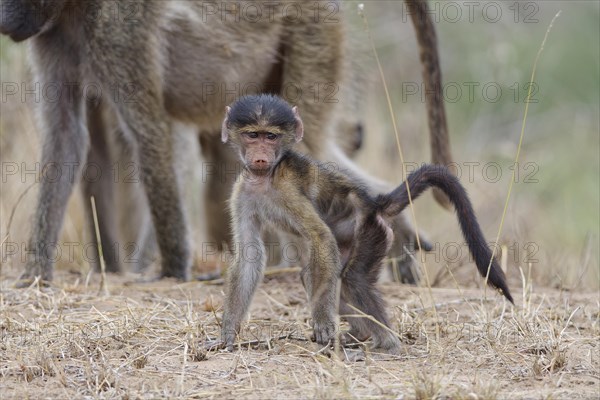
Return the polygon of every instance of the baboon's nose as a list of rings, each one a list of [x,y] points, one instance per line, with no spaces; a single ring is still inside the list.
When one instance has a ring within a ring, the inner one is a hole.
[[[258,159],[253,162],[255,168],[260,169],[264,169],[268,167],[268,163],[266,160],[262,159]]]

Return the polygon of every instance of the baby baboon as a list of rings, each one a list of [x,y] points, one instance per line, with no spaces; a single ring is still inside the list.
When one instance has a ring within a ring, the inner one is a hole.
[[[228,284],[223,316],[222,339],[226,347],[231,350],[265,266],[266,253],[260,233],[266,226],[274,226],[302,238],[307,244],[307,264],[302,266],[302,280],[311,303],[314,337],[319,344],[326,344],[335,338],[337,328],[335,316],[337,303],[341,314],[355,314],[351,306],[374,318],[349,317],[351,337],[363,340],[372,337],[374,348],[393,353],[399,352],[399,339],[381,324],[389,327],[383,300],[376,286],[382,261],[392,244],[393,234],[388,221],[402,211],[409,203],[408,185],[413,200],[431,186],[441,189],[454,205],[463,234],[480,273],[512,303],[512,299],[503,272],[495,261],[482,233],[465,190],[457,179],[443,166],[426,165],[409,175],[406,181],[390,193],[373,196],[356,179],[341,172],[333,171],[315,161],[292,150],[292,146],[303,139],[304,128],[297,109],[275,95],[245,96],[227,108],[222,128],[222,141],[231,143],[243,163],[244,170],[235,184],[230,204],[235,244],[235,258],[228,272]],[[341,292],[337,293],[337,283],[341,278]]]

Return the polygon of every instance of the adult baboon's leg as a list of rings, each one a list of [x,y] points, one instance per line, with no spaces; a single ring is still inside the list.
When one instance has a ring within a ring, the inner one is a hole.
[[[90,144],[85,171],[90,171],[82,176],[81,185],[88,225],[90,231],[89,242],[96,243],[96,239],[93,215],[91,205],[90,198],[94,196],[98,220],[98,225],[106,268],[108,272],[121,272],[121,258],[119,252],[119,241],[116,204],[115,197],[115,189],[117,182],[114,182],[113,168],[119,167],[114,164],[108,135],[107,126],[103,113],[103,104],[99,101],[88,100],[86,104],[87,114],[87,122],[90,138]],[[94,269],[100,270],[99,255],[95,254],[93,258],[89,260]]]
[[[72,85],[80,80],[79,72],[75,66],[76,62],[59,64],[46,59],[49,54],[56,58],[62,51],[52,39],[39,38],[31,44],[34,69],[34,79],[43,87],[61,87],[63,91],[56,101],[46,101],[45,96],[40,104],[44,124],[41,128],[43,137],[42,158],[42,169],[37,200],[31,233],[29,238],[25,270],[21,277],[25,281],[18,285],[25,285],[32,279],[38,276],[45,281],[51,281],[53,276],[54,252],[57,248],[59,235],[64,219],[67,203],[75,184],[79,179],[86,153],[89,137],[84,125],[84,106],[78,85]]]

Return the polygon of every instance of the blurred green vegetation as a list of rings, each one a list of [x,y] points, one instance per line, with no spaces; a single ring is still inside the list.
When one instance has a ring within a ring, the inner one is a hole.
[[[487,200],[495,206],[484,217],[484,224],[491,224],[487,234],[495,235],[502,211],[519,138],[529,82],[535,57],[552,18],[561,11],[551,31],[538,63],[535,80],[537,90],[530,105],[520,160],[520,175],[514,187],[505,224],[505,233],[512,229],[526,231],[520,239],[537,242],[547,261],[559,263],[572,256],[572,260],[555,268],[576,267],[581,253],[591,251],[596,272],[593,277],[598,280],[598,260],[600,213],[600,1],[524,1],[519,3],[519,22],[515,22],[515,1],[501,2],[473,2],[474,18],[469,22],[468,9],[464,2],[430,2],[433,16],[439,18],[437,28],[444,83],[463,88],[462,95],[455,101],[457,91],[449,91],[446,105],[454,157],[456,162],[496,162],[502,166],[503,178],[495,184],[483,181],[480,169],[475,175],[477,187],[470,189],[479,209]],[[421,81],[414,35],[400,2],[366,1],[365,6],[374,40],[382,61],[401,128],[418,114],[418,132],[400,131],[407,160],[421,162],[430,158],[425,139],[426,127],[424,104],[417,95],[402,97],[402,84]],[[385,121],[386,140],[382,145],[391,159],[398,159],[386,104],[380,102],[373,114]],[[384,99],[378,74],[373,72],[373,90],[380,99]],[[492,20],[498,7],[503,15],[495,22],[487,22],[482,15],[486,7]],[[467,82],[477,83],[472,101],[468,95]],[[534,184],[523,180],[533,171],[533,166],[537,167]],[[458,21],[454,12],[458,8],[464,13]],[[503,90],[496,102],[495,86]],[[487,98],[482,88],[491,83]],[[422,218],[427,222],[429,211]]]

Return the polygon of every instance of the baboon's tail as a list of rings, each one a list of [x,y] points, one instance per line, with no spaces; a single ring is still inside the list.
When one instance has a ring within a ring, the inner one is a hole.
[[[432,163],[448,166],[452,163],[452,159],[442,89],[442,80],[435,28],[428,12],[427,11],[427,0],[405,0],[408,11],[411,17],[420,51],[420,58],[422,66],[422,71],[430,137]],[[441,190],[434,190],[434,197],[439,204],[448,209],[450,208],[450,201]]]
[[[456,177],[446,167],[434,165],[425,165],[407,176],[407,182],[404,182],[389,194],[378,196],[378,202],[382,214],[389,217],[397,215],[409,205],[409,198],[406,183],[408,182],[411,197],[413,201],[430,187],[438,188],[446,195],[454,206],[463,234],[480,273],[484,277],[488,276],[488,281],[490,285],[500,290],[505,297],[513,304],[513,300],[506,282],[505,275],[494,258],[492,261],[492,253],[486,242],[465,189]]]

